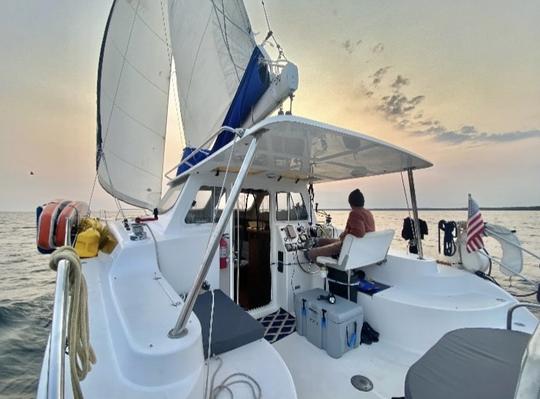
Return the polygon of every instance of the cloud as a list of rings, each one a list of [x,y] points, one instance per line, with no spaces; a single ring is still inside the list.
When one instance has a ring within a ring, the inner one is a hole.
[[[391,67],[392,66],[386,66],[380,68],[372,75],[369,77],[373,79],[372,80],[371,85],[376,86],[381,82],[388,71]]]
[[[371,50],[374,54],[378,54],[382,52],[384,49],[384,45],[380,42],[373,46]]]
[[[341,45],[345,50],[348,54],[352,54],[357,47],[362,43],[362,40],[361,39],[354,41],[354,42],[349,39],[348,39],[341,43]]]
[[[540,139],[540,130],[535,128],[530,130],[522,131],[492,132],[481,132],[474,125],[464,124],[458,129],[450,129],[446,127],[438,120],[426,115],[421,106],[426,100],[425,95],[404,93],[405,87],[410,91],[410,79],[398,73],[388,85],[382,84],[392,66],[385,66],[377,69],[369,78],[368,82],[362,81],[355,86],[355,95],[369,98],[372,105],[368,108],[381,114],[384,118],[406,134],[428,138],[435,141],[452,145],[483,143],[489,142],[494,143],[500,143],[530,139]]]
[[[395,92],[394,94],[387,96],[383,96],[376,110],[383,112],[386,118],[392,120],[401,119],[408,115],[412,111],[424,100],[425,96],[420,95],[410,98],[399,92]]]
[[[478,132],[476,128],[472,126],[464,126],[460,129],[456,130],[449,130],[442,126],[437,126],[422,130],[417,130],[411,133],[417,135],[430,137],[436,141],[455,145],[465,143],[497,142],[500,143],[536,138],[540,138],[540,130],[517,131],[493,133],[487,132]]]
[[[403,76],[398,74],[395,81],[391,84],[391,86],[394,90],[399,91],[403,85],[404,86],[405,86],[409,84],[410,80],[407,78],[403,77]]]

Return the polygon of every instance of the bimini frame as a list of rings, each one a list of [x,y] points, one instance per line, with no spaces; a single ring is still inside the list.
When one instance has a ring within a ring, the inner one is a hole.
[[[276,176],[313,183],[342,180],[408,171],[412,197],[416,231],[419,231],[418,215],[412,170],[426,168],[432,166],[430,162],[408,151],[370,136],[311,120],[291,115],[285,115],[267,118],[246,130],[236,142],[228,145],[170,181],[169,185],[191,173],[219,173],[226,166],[228,171],[238,174],[216,227],[213,231],[193,287],[190,291],[175,327],[169,333],[169,337],[176,338],[183,336],[186,332],[186,325],[217,248],[218,242],[231,215],[242,185],[248,173],[256,175]],[[423,257],[421,243],[418,241],[419,255]]]

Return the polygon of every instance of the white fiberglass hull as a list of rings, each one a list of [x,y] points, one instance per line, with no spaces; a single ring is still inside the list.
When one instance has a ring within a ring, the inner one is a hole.
[[[380,341],[369,346],[363,345],[334,360],[295,332],[272,346],[263,339],[221,355],[225,363],[215,379],[223,378],[234,372],[244,372],[256,379],[263,389],[264,397],[285,398],[299,398],[356,397],[358,393],[351,385],[350,378],[356,374],[363,374],[374,382],[374,390],[365,397],[389,397],[402,395],[405,375],[409,367],[446,332],[457,328],[479,326],[504,328],[507,308],[517,301],[501,289],[469,273],[437,264],[431,260],[419,260],[412,256],[391,254],[385,264],[365,269],[367,276],[392,287],[372,296],[359,293],[359,303],[363,306],[365,318],[380,334]],[[187,340],[172,340],[166,335],[179,313],[181,300],[160,273],[155,264],[153,252],[149,242],[146,250],[134,252],[128,257],[100,255],[97,259],[86,262],[84,269],[89,287],[89,300],[91,340],[99,360],[81,386],[86,398],[117,397],[144,398],[152,397],[199,398],[203,396],[205,374],[200,333]],[[514,328],[532,333],[538,320],[527,311],[520,308],[514,316]],[[249,388],[237,388],[236,397],[250,397]],[[40,387],[42,394],[47,362],[45,358]],[[193,331],[199,331],[199,321],[192,315]],[[66,394],[70,397],[69,375],[66,371]],[[212,371],[218,365],[212,361]]]

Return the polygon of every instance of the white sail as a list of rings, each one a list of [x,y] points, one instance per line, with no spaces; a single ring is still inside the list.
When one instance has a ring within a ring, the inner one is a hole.
[[[197,147],[221,127],[238,87],[255,46],[255,42],[248,17],[243,2],[239,0],[170,0],[169,16],[172,45],[176,68],[177,83],[184,134],[188,146]]]
[[[115,0],[112,6],[102,43],[98,76],[97,164],[99,181],[103,188],[115,197],[132,205],[152,209],[156,207],[161,197],[165,136],[168,104],[171,59],[168,25],[168,9],[166,0]]]

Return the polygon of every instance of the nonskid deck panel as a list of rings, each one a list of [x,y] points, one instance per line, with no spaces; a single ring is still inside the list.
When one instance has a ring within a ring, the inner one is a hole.
[[[257,320],[264,326],[265,330],[264,338],[272,344],[288,336],[296,331],[296,322],[295,317],[284,310],[280,308],[279,310],[262,318]]]

